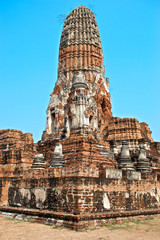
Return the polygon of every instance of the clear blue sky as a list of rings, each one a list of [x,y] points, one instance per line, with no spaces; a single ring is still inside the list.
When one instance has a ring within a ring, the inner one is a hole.
[[[114,116],[125,117],[134,117],[141,121],[147,122],[152,131],[152,136],[156,141],[160,141],[160,0],[90,0],[86,1],[72,0],[59,1],[53,0],[1,0],[0,3],[0,129],[11,128],[33,133],[35,141],[39,141],[46,124],[46,111],[50,94],[53,90],[57,78],[58,56],[59,43],[63,25],[59,23],[58,16],[62,14],[68,15],[76,6],[83,5],[89,7],[95,12],[98,24],[102,43],[106,75],[110,80],[110,88],[113,105],[112,109]]]

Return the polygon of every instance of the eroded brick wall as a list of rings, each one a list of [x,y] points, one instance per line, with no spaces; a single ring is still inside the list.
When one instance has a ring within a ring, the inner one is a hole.
[[[24,171],[32,166],[34,156],[36,152],[36,144],[35,144],[31,133],[24,133],[18,130],[10,129],[6,129],[4,130],[0,130],[0,180],[1,178],[0,185],[0,205],[7,205],[8,201],[8,189],[12,181],[13,177],[18,179],[22,176]]]
[[[25,207],[30,208],[49,209],[54,211],[78,214],[89,213],[97,213],[109,211],[126,210],[134,210],[154,208],[158,208],[160,205],[159,201],[160,193],[160,173],[154,170],[149,174],[145,173],[141,174],[134,174],[126,171],[122,171],[122,177],[118,179],[106,177],[104,172],[100,177],[73,177],[62,175],[62,169],[54,171],[50,171],[46,174],[43,170],[39,170],[36,177],[35,172],[28,176],[17,179],[12,179],[10,182],[10,186],[8,190],[8,202],[9,206]],[[33,174],[35,178],[30,178]]]

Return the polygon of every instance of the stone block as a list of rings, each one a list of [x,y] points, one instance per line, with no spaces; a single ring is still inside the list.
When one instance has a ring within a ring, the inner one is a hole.
[[[101,150],[100,153],[101,156],[105,156],[109,158],[114,158],[114,153],[112,151],[108,150]]]
[[[141,180],[141,173],[140,172],[132,171],[127,171],[127,179],[130,180]]]
[[[106,169],[106,178],[117,179],[122,179],[122,170],[114,169]]]

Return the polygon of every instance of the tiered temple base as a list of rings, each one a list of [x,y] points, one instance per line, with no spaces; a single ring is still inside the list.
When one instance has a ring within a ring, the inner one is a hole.
[[[27,165],[25,167],[21,164],[22,160],[19,157],[19,163],[15,162],[14,159],[9,159],[7,164],[1,164],[0,178],[1,190],[0,198],[1,206],[0,210],[3,212],[12,212],[16,214],[31,216],[45,223],[58,224],[78,230],[89,227],[93,225],[102,225],[110,219],[115,219],[122,217],[150,214],[158,214],[160,206],[159,196],[160,182],[160,171],[158,167],[155,169],[151,168],[151,172],[139,172],[135,170],[118,169],[118,163],[109,147],[108,143],[96,139],[92,133],[87,136],[79,135],[73,131],[68,138],[61,141],[57,139],[49,139],[38,143],[38,151],[40,155],[36,154],[33,162],[33,155],[35,152],[32,142],[32,150],[30,154],[32,157],[32,167]],[[64,166],[57,166],[53,167],[52,162],[55,156],[61,156],[61,162],[63,160]],[[1,150],[3,157],[6,149]]]
[[[94,170],[85,169],[77,172],[77,169],[59,168],[52,168],[47,170],[41,169],[31,169],[23,173],[23,176],[14,178],[3,178],[3,184],[7,186],[5,189],[8,194],[8,201],[9,207],[5,206],[1,207],[0,211],[6,212],[11,212],[23,215],[31,216],[38,220],[46,223],[55,224],[58,222],[63,226],[78,230],[96,225],[102,225],[106,223],[111,219],[116,219],[120,217],[137,216],[135,215],[160,214],[158,189],[160,188],[160,171],[153,171],[150,173],[141,173],[134,171],[112,169]]]
[[[0,207],[0,216],[3,216],[15,219],[28,221],[46,224],[49,225],[53,225],[57,227],[64,227],[69,228],[73,230],[79,231],[93,227],[99,227],[109,225],[113,223],[121,223],[127,220],[128,221],[143,220],[151,218],[156,215],[160,215],[160,210],[156,209],[140,210],[135,210],[128,212],[127,211],[115,212],[109,211],[105,213],[89,214],[77,215],[66,213],[60,213],[44,210],[27,209],[10,207]]]

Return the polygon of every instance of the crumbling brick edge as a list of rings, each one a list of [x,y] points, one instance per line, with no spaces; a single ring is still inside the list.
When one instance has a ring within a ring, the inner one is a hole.
[[[140,217],[141,219],[145,219],[145,217],[152,217],[155,215],[159,215],[160,213],[160,209],[149,209],[143,210],[123,211],[119,211],[111,212],[111,211],[100,213],[95,213],[79,215],[76,215],[68,213],[56,212],[44,210],[26,209],[22,208],[8,207],[0,207],[0,216],[5,216],[17,219],[18,220],[25,220],[33,222],[37,222],[45,224],[58,226],[65,227],[78,231],[83,229],[87,229],[94,226],[95,227],[106,225],[109,223],[122,222],[126,219],[131,220],[137,217]]]

